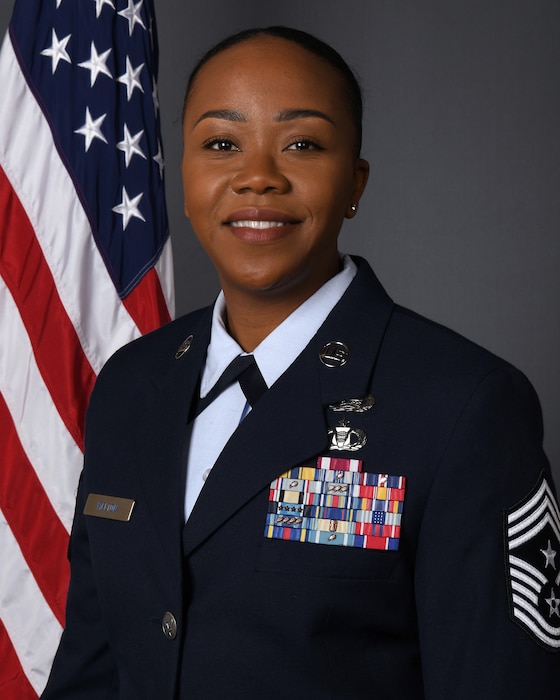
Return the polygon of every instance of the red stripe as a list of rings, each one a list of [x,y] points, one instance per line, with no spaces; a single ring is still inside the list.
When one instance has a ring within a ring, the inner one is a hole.
[[[37,695],[30,684],[22,668],[6,630],[0,619],[0,654],[2,673],[0,677],[0,697],[4,700],[37,700]]]
[[[61,625],[64,626],[65,614],[65,604],[69,578],[69,565],[67,560],[68,534],[55,512],[32,466],[25,455],[4,398],[0,395],[0,432],[2,436],[0,444],[0,506],[27,563],[42,593]]]
[[[156,269],[152,267],[122,302],[143,335],[170,321],[171,319]]]
[[[74,328],[63,307],[53,278],[29,220],[3,170],[0,167],[0,210],[3,214],[0,224],[0,273],[13,297],[30,339],[38,367],[58,411],[68,430],[79,447],[83,450],[83,427],[86,407],[95,379],[95,374],[84,354]]]

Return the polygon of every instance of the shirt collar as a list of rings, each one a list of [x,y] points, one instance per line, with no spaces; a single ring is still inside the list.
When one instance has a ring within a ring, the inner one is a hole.
[[[258,345],[252,353],[266,382],[269,387],[283,374],[308,344],[342,296],[355,276],[357,268],[350,256],[346,255],[342,258],[343,269],[328,281],[293,312]],[[200,394],[203,398],[212,388],[231,361],[240,354],[246,354],[239,345],[229,334],[225,325],[225,298],[222,290],[218,296],[213,311],[211,338],[201,380]]]

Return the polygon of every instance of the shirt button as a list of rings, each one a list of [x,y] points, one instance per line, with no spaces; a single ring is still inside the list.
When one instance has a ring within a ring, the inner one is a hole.
[[[173,640],[177,637],[177,622],[173,614],[169,612],[166,612],[163,617],[162,622],[162,629],[164,634],[168,639]]]

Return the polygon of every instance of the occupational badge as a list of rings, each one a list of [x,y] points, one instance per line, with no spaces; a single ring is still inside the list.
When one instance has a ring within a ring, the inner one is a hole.
[[[300,466],[290,470],[273,481],[270,486],[268,510],[264,534],[266,538],[379,550],[397,550],[399,544],[406,480],[404,476],[363,472],[361,460],[329,457],[319,457],[314,466]]]
[[[524,500],[505,512],[505,528],[510,614],[513,620],[540,644],[551,651],[558,651],[560,647],[560,513],[553,493],[545,477],[541,474],[538,484]]]
[[[328,435],[330,439],[330,450],[343,451],[356,451],[362,448],[367,443],[367,435],[362,429],[351,427],[349,421],[345,420],[341,420],[337,426],[328,430]]]

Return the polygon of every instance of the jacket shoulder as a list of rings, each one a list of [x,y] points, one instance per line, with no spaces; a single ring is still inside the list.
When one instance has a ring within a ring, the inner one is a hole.
[[[167,363],[171,360],[175,360],[175,356],[189,336],[200,336],[211,322],[212,307],[207,307],[192,312],[166,324],[155,330],[128,343],[115,352],[106,363],[99,375],[100,380],[104,375],[123,371],[128,372],[135,368],[145,371],[149,369],[151,365],[159,365],[163,362]]]

